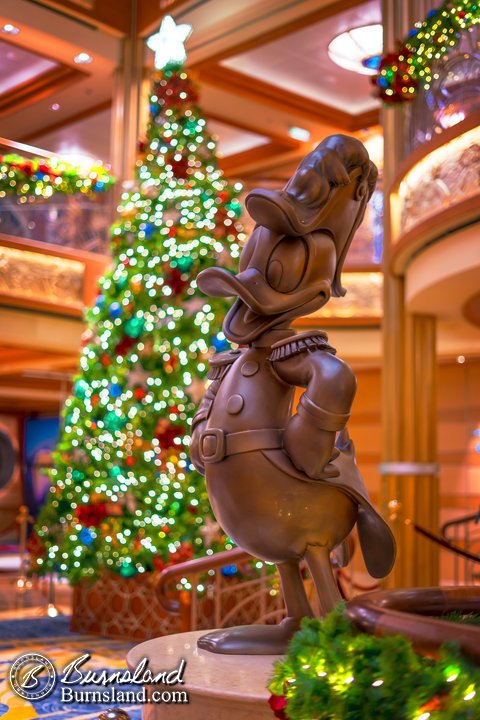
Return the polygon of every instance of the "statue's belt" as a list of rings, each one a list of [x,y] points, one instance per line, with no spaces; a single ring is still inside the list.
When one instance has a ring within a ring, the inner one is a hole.
[[[271,428],[251,430],[231,433],[227,433],[221,429],[209,428],[201,433],[199,446],[200,456],[203,463],[214,463],[222,461],[227,456],[258,450],[262,450],[277,449],[283,447],[283,430]]]

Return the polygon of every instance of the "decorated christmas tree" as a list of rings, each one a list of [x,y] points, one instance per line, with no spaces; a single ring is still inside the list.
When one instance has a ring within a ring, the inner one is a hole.
[[[197,106],[197,91],[183,68],[183,43],[189,28],[175,25],[169,17],[148,44],[156,51],[156,67],[150,99],[150,118],[145,141],[140,142],[135,183],[122,197],[112,235],[113,268],[100,279],[96,303],[88,312],[79,372],[64,410],[62,431],[51,474],[52,485],[36,526],[34,572],[43,573],[54,570],[76,582],[83,577],[96,577],[104,568],[128,577],[230,546],[227,539],[222,537],[212,519],[203,479],[190,464],[188,450],[191,419],[204,390],[209,354],[229,346],[220,330],[225,301],[208,299],[197,289],[195,278],[201,269],[219,263],[232,268],[239,253],[239,186],[230,187],[217,167],[216,145]]]

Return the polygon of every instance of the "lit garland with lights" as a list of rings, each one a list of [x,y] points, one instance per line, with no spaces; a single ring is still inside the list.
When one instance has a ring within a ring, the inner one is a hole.
[[[421,86],[428,90],[434,76],[433,64],[449,52],[458,43],[461,33],[480,22],[480,3],[469,0],[447,0],[438,8],[430,11],[424,21],[417,23],[402,42],[397,52],[385,54],[380,61],[378,74],[372,78],[378,96],[386,103],[399,103],[412,100]]]
[[[30,159],[17,155],[11,154],[0,157],[0,198],[9,195],[14,195],[26,201],[30,198],[47,198],[57,193],[71,194],[76,193],[84,193],[89,194],[103,192],[113,187],[114,179],[101,164],[97,164],[87,169],[76,167],[58,158],[36,158]]]
[[[36,525],[34,571],[41,574],[54,569],[74,582],[107,569],[128,577],[232,546],[213,522],[203,479],[190,463],[188,449],[191,420],[204,390],[209,355],[229,346],[220,328],[227,301],[207,298],[197,289],[195,278],[200,270],[219,263],[233,269],[244,238],[238,220],[242,208],[237,198],[241,185],[230,186],[216,165],[216,145],[197,106],[197,92],[180,64],[170,64],[154,78],[150,101],[150,119],[146,140],[140,143],[135,186],[122,195],[118,221],[112,228],[113,269],[102,278],[96,304],[88,312],[88,327],[80,363],[81,369],[65,407],[62,434],[54,459],[51,493]],[[189,590],[188,579],[181,580],[182,586]]]
[[[273,680],[268,687],[272,694],[268,702],[276,718],[295,720],[397,720],[473,720],[480,717],[480,694],[477,690],[480,682],[480,668],[472,663],[453,646],[443,646],[437,659],[420,656],[414,651],[410,642],[402,636],[378,637],[358,631],[344,616],[342,604],[323,620],[305,618],[301,629],[293,638],[285,660],[276,663]]]

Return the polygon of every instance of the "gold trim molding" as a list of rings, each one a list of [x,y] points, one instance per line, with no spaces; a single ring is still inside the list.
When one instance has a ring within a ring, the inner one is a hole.
[[[23,300],[38,303],[44,303],[82,310],[84,303],[84,275],[85,267],[83,263],[78,261],[21,250],[15,248],[1,246],[0,251],[0,294],[4,303],[10,298],[14,300]]]

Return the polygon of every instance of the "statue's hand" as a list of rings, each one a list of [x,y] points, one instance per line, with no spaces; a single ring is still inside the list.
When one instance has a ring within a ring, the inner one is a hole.
[[[205,475],[205,468],[200,456],[200,439],[202,431],[206,428],[206,422],[202,423],[198,423],[195,427],[192,434],[190,443],[189,448],[189,452],[191,461],[197,470],[200,474]]]
[[[284,432],[284,448],[295,467],[313,479],[322,480],[337,477],[340,471],[331,462],[339,455],[339,451],[334,448],[336,432],[320,429],[311,419],[297,414],[291,417]]]

